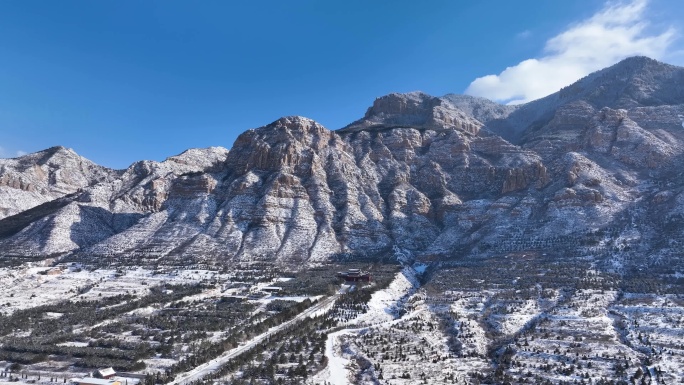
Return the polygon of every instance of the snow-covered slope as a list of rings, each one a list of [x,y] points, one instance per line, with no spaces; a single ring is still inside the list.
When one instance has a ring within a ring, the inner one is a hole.
[[[0,220],[1,245],[13,253],[20,255],[49,255],[82,249],[119,234],[154,213],[160,211],[174,185],[176,179],[184,180],[197,173],[202,174],[217,167],[224,161],[228,151],[220,146],[206,149],[192,149],[161,162],[143,161],[135,163],[125,170],[113,171],[97,166],[77,155],[71,150],[56,148],[14,159],[1,160],[14,167],[14,173],[21,166],[25,171],[16,178],[30,182],[26,191],[13,187],[10,195],[21,200],[25,207],[20,214]],[[45,180],[31,177],[47,168],[50,174],[40,191],[46,194],[36,195],[36,186]],[[40,196],[37,201],[29,201],[25,196]],[[90,175],[84,172],[94,170]]]

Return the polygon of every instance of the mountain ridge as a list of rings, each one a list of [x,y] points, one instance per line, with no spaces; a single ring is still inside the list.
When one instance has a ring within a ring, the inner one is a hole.
[[[340,130],[330,130],[309,118],[290,116],[240,134],[232,148],[192,149],[161,162],[139,161],[124,170],[98,169],[83,160],[79,183],[63,186],[63,192],[36,198],[22,210],[7,208],[0,229],[8,218],[32,207],[78,192],[78,197],[13,233],[0,236],[0,246],[16,255],[70,253],[106,258],[163,258],[173,264],[189,257],[222,264],[231,261],[268,261],[278,263],[316,263],[338,255],[408,255],[420,259],[474,256],[514,251],[560,237],[583,239],[596,231],[614,226],[627,230],[625,221],[654,220],[640,231],[641,252],[667,254],[673,251],[657,238],[657,229],[680,217],[651,218],[649,212],[663,212],[662,207],[680,199],[684,182],[675,169],[684,152],[681,117],[684,113],[684,69],[637,56],[590,75],[559,92],[520,106],[505,106],[480,98],[449,94],[438,98],[419,92],[378,97],[363,117]],[[21,176],[11,165],[21,161],[1,160],[0,181],[7,180],[0,190],[8,196],[22,191]],[[604,241],[599,251],[584,240],[552,252],[610,254],[615,240]],[[37,153],[21,158],[26,165],[39,163]]]

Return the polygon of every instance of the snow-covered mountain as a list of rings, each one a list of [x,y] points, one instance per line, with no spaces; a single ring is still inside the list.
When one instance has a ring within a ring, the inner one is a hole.
[[[0,159],[0,219],[16,214],[41,204],[78,191],[101,182],[111,182],[119,176],[118,172],[97,165],[90,161],[76,154],[73,150],[62,147],[55,147],[13,159]]]
[[[521,106],[505,106],[480,98],[456,95],[436,97],[422,93],[392,94],[378,98],[360,120],[334,132],[304,117],[286,117],[240,135],[230,151],[220,148],[194,149],[160,163],[141,161],[120,172],[99,167],[66,149],[56,148],[14,159],[0,160],[0,189],[3,218],[0,222],[0,248],[12,255],[42,255],[75,252],[95,258],[120,257],[209,260],[215,262],[237,260],[285,262],[314,262],[345,254],[375,256],[396,254],[426,259],[532,250],[569,255],[588,253],[613,258],[612,250],[627,250],[622,258],[632,255],[669,255],[675,252],[684,220],[684,178],[679,167],[684,149],[684,69],[637,56],[595,73],[550,96]]]

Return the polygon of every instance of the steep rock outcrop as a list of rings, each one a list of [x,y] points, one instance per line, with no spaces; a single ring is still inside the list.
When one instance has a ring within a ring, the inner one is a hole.
[[[344,129],[348,132],[370,128],[380,128],[409,127],[423,129],[441,130],[446,129],[450,130],[454,129],[471,134],[476,134],[483,124],[476,119],[457,108],[449,99],[435,97],[419,92],[403,94],[394,93],[378,98],[368,110],[364,118],[351,124]]]

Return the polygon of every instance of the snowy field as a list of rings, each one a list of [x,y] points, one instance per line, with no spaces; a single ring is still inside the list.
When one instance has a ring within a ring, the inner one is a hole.
[[[96,362],[74,365],[84,352],[102,352],[104,357],[132,356],[130,363],[139,362],[128,371],[141,373],[163,371],[189,357],[201,354],[207,344],[233,344],[271,326],[259,326],[267,320],[267,325],[278,325],[270,319],[289,306],[322,299],[321,295],[280,295],[267,291],[293,279],[284,277],[264,278],[260,272],[163,269],[94,269],[75,264],[53,266],[27,265],[0,269],[0,318],[0,329],[5,337],[0,340],[0,353],[23,360],[36,360],[36,363],[24,363],[19,370],[29,380],[41,383],[62,383],[65,379],[87,375]],[[42,318],[41,331],[36,334],[31,322],[18,323],[19,328],[7,329],[3,322],[17,322],[18,317],[32,317],[34,313]],[[32,337],[41,343],[22,355],[16,355],[14,346],[32,343]],[[49,325],[49,319],[68,329],[51,331],[42,325]],[[10,368],[11,362],[0,359],[0,371]],[[46,357],[35,354],[43,351],[61,352]],[[104,366],[117,364],[117,358],[112,361],[102,361]],[[87,304],[79,317],[79,304]],[[63,326],[66,317],[74,322]],[[12,345],[7,345],[7,338],[11,338]],[[78,355],[74,358],[67,356],[72,353]]]
[[[355,378],[359,376],[364,377],[377,378],[373,374],[365,373],[369,368],[365,368],[364,373],[359,373],[360,367],[357,361],[362,355],[359,349],[353,345],[353,341],[360,335],[365,335],[375,328],[381,328],[389,326],[399,321],[405,310],[406,303],[410,297],[419,287],[416,270],[410,267],[406,267],[397,274],[387,288],[375,291],[372,295],[367,305],[366,311],[357,317],[346,322],[344,329],[328,334],[325,353],[328,358],[328,366],[311,380],[311,383],[329,383],[335,385],[345,385],[355,382]]]
[[[369,384],[538,383],[597,382],[603,378],[650,383],[681,383],[684,379],[684,299],[681,295],[636,293],[609,289],[611,278],[593,270],[586,271],[580,288],[548,284],[558,279],[543,270],[532,285],[524,286],[513,272],[488,282],[487,273],[458,268],[445,275],[444,283],[420,285],[418,277],[428,269],[424,264],[392,270],[382,286],[337,285],[333,295],[278,295],[279,285],[289,284],[292,278],[274,277],[266,278],[259,272],[222,272],[205,270],[149,269],[91,269],[77,265],[54,267],[27,265],[20,267],[0,269],[0,309],[5,321],[30,309],[60,303],[65,309],[50,307],[41,314],[41,329],[79,316],[67,303],[86,306],[82,319],[71,324],[67,333],[38,335],[30,322],[6,331],[0,350],[19,342],[39,336],[49,345],[78,355],[79,349],[108,349],[122,354],[145,353],[138,359],[144,366],[137,373],[164,371],[192,357],[205,357],[209,346],[223,344],[225,351],[244,351],[249,367],[275,370],[269,375],[286,383],[335,384]],[[54,383],[86,374],[87,369],[77,366],[65,355],[52,355],[46,360],[22,366],[22,372],[37,380],[35,373],[42,372],[40,384]],[[288,332],[266,339],[287,318],[272,320],[286,308],[299,305],[300,317]],[[245,366],[223,375],[222,380],[231,381],[245,374]],[[253,339],[261,338],[269,344],[261,354],[249,351],[258,345]],[[206,361],[199,359],[179,372],[186,373]],[[10,361],[0,361],[0,369],[10,366]],[[320,306],[310,304],[318,299]]]
[[[388,288],[374,293],[369,302],[367,312],[346,323],[344,328],[328,335],[326,350],[329,366],[312,379],[310,383],[353,384],[441,384],[485,382],[538,383],[549,381],[554,384],[565,382],[597,381],[609,379],[650,383],[684,383],[684,297],[676,295],[635,294],[602,289],[557,290],[536,286],[524,293],[510,289],[462,290],[454,288],[440,294],[417,287],[414,274],[399,273]],[[589,276],[601,280],[596,271],[590,271]]]
[[[142,296],[148,293],[150,288],[164,283],[183,284],[202,282],[207,282],[214,278],[218,278],[215,272],[194,270],[190,271],[180,271],[176,273],[158,274],[154,271],[140,268],[125,270],[115,270],[99,269],[91,271],[75,265],[73,266],[62,266],[54,268],[25,266],[0,269],[0,304],[5,305],[0,308],[0,312],[6,315],[20,309],[25,309],[48,304],[52,304],[65,300],[97,300],[107,297],[122,294],[131,294],[137,296]]]

